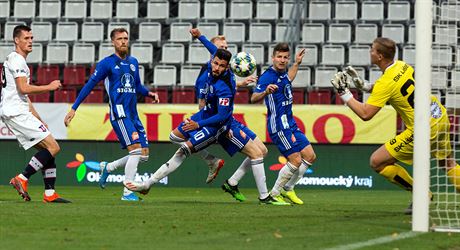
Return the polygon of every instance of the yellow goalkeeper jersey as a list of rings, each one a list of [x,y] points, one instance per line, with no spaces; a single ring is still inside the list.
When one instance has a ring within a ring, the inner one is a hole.
[[[407,129],[413,130],[414,120],[414,102],[415,92],[414,69],[409,65],[403,61],[398,60],[388,67],[378,80],[376,80],[370,96],[367,101],[367,104],[379,107],[383,107],[388,102],[397,112],[401,117],[405,124]],[[446,113],[445,109],[437,99],[435,96],[431,95],[431,120],[430,122],[431,126],[436,124],[441,116]]]

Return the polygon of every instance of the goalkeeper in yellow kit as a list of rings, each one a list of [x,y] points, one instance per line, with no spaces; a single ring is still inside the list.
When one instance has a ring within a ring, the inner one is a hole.
[[[331,81],[332,84],[344,102],[349,107],[364,121],[370,120],[386,103],[390,104],[401,117],[405,124],[406,130],[392,138],[379,148],[371,155],[370,164],[373,169],[388,180],[408,191],[412,191],[413,180],[407,171],[396,162],[401,162],[412,165],[413,159],[413,136],[414,114],[414,92],[415,88],[414,69],[403,61],[394,60],[396,45],[394,41],[387,38],[379,37],[374,40],[370,52],[371,63],[379,67],[383,73],[373,84],[364,81],[351,66],[346,67],[344,71],[337,73]],[[431,95],[431,118],[430,122],[431,130],[431,156],[439,160],[440,166],[444,167],[450,180],[460,193],[460,167],[452,157],[452,151],[449,132],[450,125],[445,108],[435,96]],[[366,103],[362,103],[354,99],[348,88],[350,82],[353,82],[356,87],[362,91],[371,93]],[[404,213],[412,214],[412,203]]]

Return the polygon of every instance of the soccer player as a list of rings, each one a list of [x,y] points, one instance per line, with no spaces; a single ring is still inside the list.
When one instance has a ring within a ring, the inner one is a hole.
[[[295,184],[300,180],[307,169],[315,160],[316,156],[312,146],[306,137],[297,126],[293,116],[292,107],[293,99],[291,87],[291,83],[295,78],[299,67],[306,51],[302,50],[297,53],[294,64],[288,69],[288,64],[290,57],[290,51],[288,43],[278,43],[274,48],[272,56],[273,65],[268,68],[260,77],[257,85],[251,98],[251,102],[255,103],[264,99],[267,109],[267,126],[270,138],[280,151],[288,160],[286,164],[280,171],[277,179],[270,193],[277,201],[284,202],[283,196],[288,199],[293,203],[301,205],[303,202],[296,194],[294,190]]]
[[[223,133],[227,133],[232,121],[233,105],[233,101],[235,93],[235,85],[228,70],[231,57],[231,53],[224,49],[218,49],[214,55],[211,64],[212,69],[207,78],[208,85],[212,87],[206,96],[206,103],[205,107],[191,117],[183,122],[176,128],[171,133],[174,137],[182,140],[181,146],[170,159],[159,168],[147,181],[140,183],[130,180],[125,180],[124,185],[130,190],[139,192],[143,194],[147,194],[151,186],[170,174],[178,168],[188,156],[203,149],[216,142],[217,138]]]
[[[345,104],[364,121],[372,119],[386,103],[390,104],[402,118],[406,126],[405,130],[391,139],[375,151],[370,158],[370,164],[372,169],[393,183],[408,191],[412,191],[413,181],[408,172],[396,162],[401,162],[411,165],[413,161],[413,136],[414,114],[414,92],[415,88],[414,69],[403,61],[395,60],[396,46],[395,41],[382,37],[374,39],[370,52],[371,63],[379,67],[382,72],[381,77],[372,84],[364,81],[352,67],[347,67],[344,72],[337,73],[331,81]],[[460,166],[453,160],[449,132],[450,123],[445,108],[435,96],[431,95],[431,138],[432,156],[440,160],[447,170],[447,175],[455,185],[457,190],[460,191]],[[354,99],[348,88],[349,80],[353,81],[356,87],[365,92],[371,92],[366,104]],[[412,202],[405,212],[407,214],[412,214]]]
[[[128,55],[129,39],[127,30],[123,28],[117,28],[112,30],[110,35],[115,51],[115,53],[105,58],[98,63],[95,71],[81,91],[71,109],[66,116],[64,122],[67,127],[75,115],[77,109],[99,81],[104,80],[104,85],[109,96],[110,118],[112,126],[120,142],[122,149],[127,149],[128,155],[119,159],[109,163],[101,162],[101,175],[99,183],[102,188],[104,188],[108,175],[119,167],[125,167],[125,179],[133,181],[137,172],[137,167],[140,162],[147,162],[149,157],[148,140],[143,126],[138,116],[137,107],[137,93],[147,96],[153,97],[154,102],[158,102],[158,97],[156,93],[148,91],[140,82],[138,62],[136,58]],[[139,201],[139,197],[125,187],[121,200],[132,201]]]
[[[42,93],[56,90],[60,88],[61,84],[59,80],[55,80],[47,85],[38,86],[30,85],[30,72],[26,62],[27,55],[32,52],[33,35],[30,27],[23,25],[19,25],[14,28],[13,33],[13,37],[15,45],[15,50],[9,54],[4,62],[1,77],[0,117],[5,124],[14,134],[22,147],[26,150],[34,146],[38,151],[31,159],[23,172],[19,174],[10,180],[10,184],[15,188],[25,201],[31,200],[27,190],[29,178],[38,171],[41,171],[43,175],[45,190],[42,202],[65,203],[71,202],[62,198],[55,192],[56,170],[55,157],[59,153],[60,148],[57,142],[48,129],[46,123],[42,120],[30,101],[28,95]]]
[[[281,205],[289,205],[286,203],[281,203],[273,199],[269,194],[266,185],[266,178],[264,168],[263,159],[268,151],[265,146],[255,133],[232,117],[232,121],[229,132],[225,135],[221,135],[218,139],[219,143],[230,156],[235,155],[238,151],[247,156],[232,176],[223,183],[222,189],[230,194],[239,201],[246,200],[245,196],[239,191],[238,183],[249,170],[252,169],[259,195],[259,201],[264,204]],[[201,41],[213,56],[218,48],[222,48],[226,49],[228,46],[224,36],[216,36],[209,41],[197,28],[190,30],[192,37]],[[209,89],[205,81],[201,79],[208,74],[210,67],[210,62],[204,65],[196,82],[196,88],[200,89],[200,96],[204,100]],[[250,83],[256,81],[258,77],[249,77],[238,83],[236,83],[237,87],[246,86]],[[230,72],[232,79],[234,78],[233,72]]]

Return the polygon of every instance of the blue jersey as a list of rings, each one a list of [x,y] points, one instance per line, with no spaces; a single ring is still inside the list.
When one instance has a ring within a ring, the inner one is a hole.
[[[132,119],[138,117],[136,105],[137,103],[137,92],[145,96],[148,96],[148,90],[141,84],[140,80],[138,62],[136,58],[128,56],[124,59],[119,58],[116,54],[112,54],[99,62],[96,67],[95,71],[80,92],[72,107],[75,111],[81,103],[88,95],[98,82],[104,79],[104,85],[109,97],[110,117],[112,121],[121,118],[128,118]]]
[[[212,61],[209,61],[204,65],[202,67],[195,83],[195,87],[196,97],[199,99],[204,99],[206,94],[207,86],[206,84],[207,78],[212,71],[211,62]],[[198,38],[201,43],[207,48],[211,55],[214,55],[217,50],[217,47],[212,43],[204,36],[203,35]]]
[[[210,62],[207,62],[207,63],[203,65],[197,78],[195,84],[195,88],[196,98],[200,99],[204,99],[206,94],[207,89],[207,85],[206,82],[209,75],[210,73],[211,75],[211,66]]]
[[[222,75],[216,78],[212,74],[212,70],[211,61],[208,61],[202,68],[194,86],[198,92],[197,97],[200,99],[205,99],[206,104],[203,110],[202,120],[199,123],[200,127],[208,125],[215,126],[225,126],[230,127],[233,111],[233,102],[236,91],[236,84],[234,74],[229,70],[225,71]],[[213,56],[216,52],[218,48],[204,36],[200,36],[199,39]]]
[[[259,77],[258,83],[254,91],[256,93],[260,93],[264,92],[269,84],[275,84],[279,87],[277,91],[265,97],[265,103],[267,107],[267,127],[270,135],[279,131],[297,126],[293,117],[292,108],[293,99],[291,87],[291,82],[288,76],[287,71],[283,72],[278,72],[271,66]]]
[[[229,128],[232,120],[234,99],[236,87],[234,76],[227,71],[218,77],[214,77],[211,72],[206,79],[206,84],[207,88],[205,98],[205,106],[202,110],[202,119],[198,123],[200,127],[207,126],[213,126],[220,127],[225,125]]]

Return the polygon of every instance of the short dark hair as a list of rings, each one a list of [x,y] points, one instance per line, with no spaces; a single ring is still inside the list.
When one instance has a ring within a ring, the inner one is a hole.
[[[19,37],[22,31],[28,32],[32,30],[31,29],[29,26],[23,25],[19,25],[15,27],[13,31],[13,40],[17,37]]]
[[[276,52],[288,52],[290,51],[288,43],[282,42],[277,44],[276,44],[273,50],[273,54],[274,56]]]
[[[129,34],[129,32],[124,28],[116,28],[112,30],[110,34],[111,41],[112,40],[113,40],[116,33],[121,33],[125,32],[128,36]]]
[[[375,45],[376,43],[375,49],[376,49],[378,53],[382,54],[384,58],[392,60],[394,59],[396,51],[396,42],[391,39],[384,37],[377,37],[373,42]]]
[[[224,60],[228,62],[230,62],[232,56],[231,52],[225,49],[222,49],[218,48],[214,56],[222,60]]]

